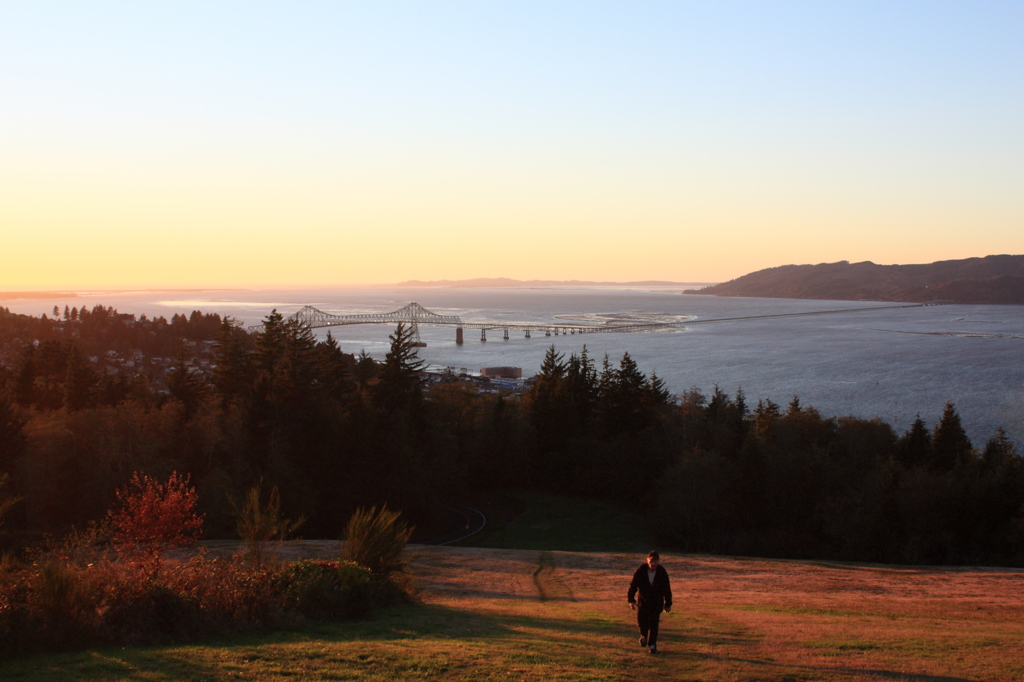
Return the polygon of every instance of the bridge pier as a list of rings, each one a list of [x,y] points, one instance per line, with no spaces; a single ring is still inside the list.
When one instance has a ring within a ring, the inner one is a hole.
[[[545,336],[550,337],[551,335],[551,331],[549,330],[545,330]]]
[[[530,330],[526,330],[525,333],[525,338],[531,338],[531,335]]]
[[[486,329],[481,329],[481,342],[485,342],[487,341],[486,334]]]
[[[507,328],[505,330],[504,328],[503,339],[504,340],[509,340],[509,332]]]
[[[456,332],[456,344],[461,346],[464,342],[463,335],[463,327],[457,327]]]

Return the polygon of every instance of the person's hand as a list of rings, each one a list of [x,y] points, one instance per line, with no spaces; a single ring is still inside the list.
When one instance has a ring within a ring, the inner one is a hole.
[[[672,607],[670,606],[665,606],[665,609],[664,609],[666,613],[670,613]]]
[[[635,602],[629,602],[629,607],[630,605],[631,610],[636,610],[637,606]]]

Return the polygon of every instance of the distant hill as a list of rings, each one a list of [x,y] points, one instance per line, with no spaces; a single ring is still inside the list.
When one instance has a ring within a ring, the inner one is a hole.
[[[934,300],[947,300],[962,303],[993,304],[1024,304],[1024,255],[993,255],[982,258],[942,261],[929,264],[899,265],[879,265],[869,261],[853,263],[846,261],[813,265],[788,265],[761,270],[724,283],[686,291],[683,293],[725,296],[841,300],[870,300],[900,302],[924,302]]]
[[[652,280],[623,282],[597,281],[563,280],[519,280],[507,278],[477,278],[462,280],[440,280],[430,281],[410,280],[399,283],[395,286],[421,287],[454,287],[507,288],[552,287],[606,286],[690,286],[704,283],[686,282],[656,281]]]

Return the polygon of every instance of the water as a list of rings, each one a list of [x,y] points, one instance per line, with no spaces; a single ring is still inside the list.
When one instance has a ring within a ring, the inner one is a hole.
[[[751,405],[763,397],[784,405],[795,395],[824,414],[882,418],[905,431],[918,413],[932,426],[939,418],[946,400],[954,401],[972,441],[980,447],[1001,424],[1019,445],[1024,445],[1024,306],[949,305],[935,307],[862,311],[833,315],[748,320],[695,325],[684,331],[638,334],[599,334],[524,338],[520,332],[503,342],[500,332],[490,331],[487,343],[480,343],[478,330],[465,329],[465,344],[456,345],[454,328],[421,327],[421,337],[428,344],[419,355],[431,365],[479,372],[480,367],[504,365],[523,367],[524,377],[536,373],[549,344],[567,355],[580,352],[584,344],[598,363],[606,353],[615,363],[627,351],[646,373],[657,372],[675,394],[695,386],[708,393],[715,384],[731,394],[742,387]],[[246,324],[257,324],[274,307],[287,316],[307,304],[335,314],[394,311],[412,300],[439,314],[459,315],[464,321],[550,322],[567,317],[581,319],[608,313],[683,315],[703,319],[886,306],[879,303],[682,296],[677,289],[463,289],[382,287],[376,288],[249,290],[240,291],[97,293],[61,300],[12,300],[0,302],[15,311],[32,314],[51,313],[53,306],[111,305],[125,313],[169,316],[198,309],[232,316]],[[357,353],[362,349],[380,359],[387,352],[389,328],[381,324],[331,328],[344,351]]]

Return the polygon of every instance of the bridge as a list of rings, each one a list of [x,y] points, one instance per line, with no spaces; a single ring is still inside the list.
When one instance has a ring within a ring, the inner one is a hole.
[[[497,322],[463,322],[458,316],[442,315],[432,312],[414,301],[399,309],[388,313],[337,315],[324,312],[312,306],[305,306],[290,317],[312,328],[362,324],[408,324],[413,330],[416,345],[426,346],[419,337],[419,325],[456,327],[456,343],[463,344],[463,330],[467,328],[481,330],[481,341],[487,341],[487,330],[501,330],[506,341],[510,332],[524,332],[525,338],[531,338],[533,333],[542,333],[546,336],[597,333],[621,333],[649,331],[678,327],[677,323],[662,323],[658,322],[640,323],[627,322],[598,325],[551,323]]]
[[[888,309],[906,309],[949,304],[947,300],[921,303],[863,307],[834,310],[769,314],[729,318],[691,319],[680,322],[650,322],[610,321],[602,325],[550,323],[498,322],[463,322],[458,316],[440,315],[429,310],[414,301],[391,313],[378,313],[343,315],[330,314],[308,305],[289,317],[314,328],[360,324],[407,324],[412,328],[416,345],[425,346],[419,335],[419,325],[456,327],[456,343],[463,344],[463,330],[467,328],[481,330],[481,341],[487,341],[487,330],[502,330],[505,341],[509,339],[509,332],[524,332],[526,338],[531,338],[532,333],[537,332],[549,336],[601,333],[627,333],[648,332],[671,329],[683,329],[689,325],[780,318],[839,314]]]

